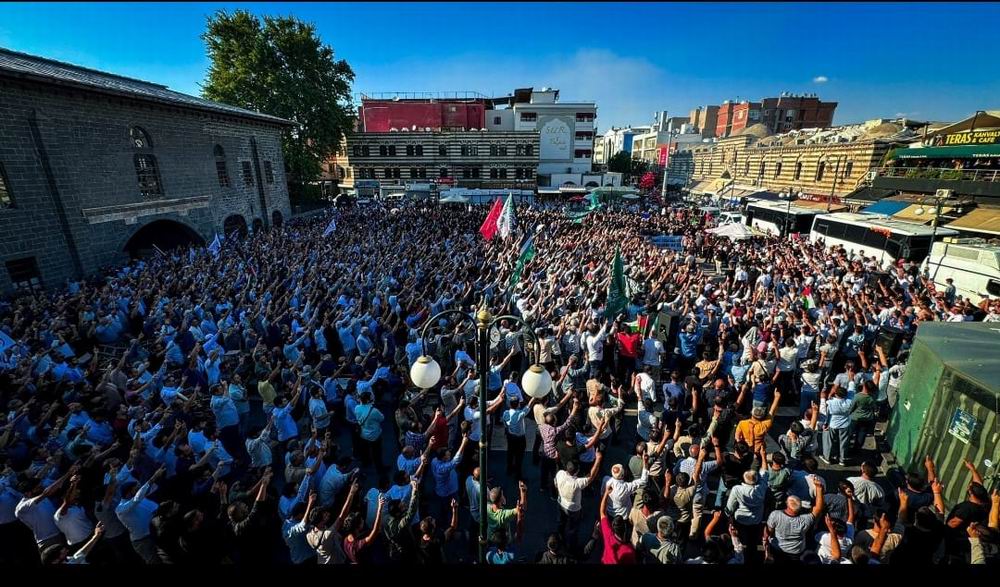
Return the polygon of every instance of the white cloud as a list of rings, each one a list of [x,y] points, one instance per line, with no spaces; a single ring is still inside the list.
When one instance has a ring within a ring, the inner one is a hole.
[[[821,76],[814,77],[813,80],[814,83],[821,84],[825,83],[828,81],[828,77],[820,75]]]

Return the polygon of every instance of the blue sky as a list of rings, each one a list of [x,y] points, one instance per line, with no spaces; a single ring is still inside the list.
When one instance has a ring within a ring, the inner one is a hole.
[[[218,9],[247,8],[258,14],[292,14],[316,24],[322,39],[351,64],[356,74],[354,91],[474,91],[500,95],[516,87],[559,87],[562,100],[596,100],[599,128],[651,122],[653,111],[665,109],[672,115],[685,115],[695,106],[731,99],[758,99],[785,91],[818,93],[821,98],[839,102],[835,120],[838,124],[899,115],[918,119],[955,120],[972,114],[975,110],[1000,108],[1000,68],[997,64],[995,37],[1000,19],[1000,4],[808,4],[774,3],[750,4],[435,3],[421,4],[386,3],[304,4],[288,3],[0,4],[0,46],[162,83],[180,91],[198,94],[208,63],[201,37],[207,15]]]

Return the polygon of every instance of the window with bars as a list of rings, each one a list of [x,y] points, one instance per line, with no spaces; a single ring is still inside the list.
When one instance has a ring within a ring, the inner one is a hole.
[[[274,184],[274,178],[273,169],[271,161],[264,161],[263,163],[265,179],[268,184]]]
[[[145,198],[149,198],[161,196],[162,192],[156,159],[152,154],[136,154],[134,157],[134,166],[136,171],[140,195]]]
[[[416,156],[423,156],[424,154],[424,149],[422,145],[416,145],[415,150]]]
[[[254,179],[252,170],[252,166],[250,161],[242,161],[241,164],[242,173],[242,177],[243,181],[246,186],[254,186]]]
[[[520,120],[523,122],[535,122],[537,119],[537,113],[529,112],[524,112],[520,114]]]
[[[231,183],[228,173],[224,149],[220,145],[216,145],[214,149],[214,156],[218,179],[220,187],[230,187]]]
[[[443,156],[441,157],[447,156],[448,152],[447,146],[445,145],[440,145],[438,149],[439,153],[439,156]]]
[[[2,163],[0,163],[0,209],[10,208],[14,207],[14,202],[8,177],[7,177],[5,169]]]
[[[8,274],[15,290],[20,292],[33,291],[39,291],[43,290],[40,273],[38,267],[36,257],[29,257],[20,259],[10,260],[5,263]]]

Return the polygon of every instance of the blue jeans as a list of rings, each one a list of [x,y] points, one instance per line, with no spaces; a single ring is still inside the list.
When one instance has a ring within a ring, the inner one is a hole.
[[[818,403],[818,392],[814,387],[806,385],[802,385],[799,406],[799,415],[801,416],[814,400]]]
[[[851,433],[854,443],[854,449],[859,452],[863,450],[865,440],[869,434],[873,434],[875,427],[875,421],[869,422],[851,422]]]

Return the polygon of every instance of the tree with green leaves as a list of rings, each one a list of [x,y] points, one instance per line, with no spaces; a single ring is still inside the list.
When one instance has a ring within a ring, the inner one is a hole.
[[[632,165],[631,155],[625,151],[619,151],[610,158],[608,162],[608,171],[612,172],[621,173],[624,175],[629,175]]]
[[[345,132],[351,129],[354,114],[350,94],[354,73],[346,61],[334,59],[333,48],[322,43],[313,24],[303,22],[293,17],[263,17],[263,21],[248,11],[238,10],[232,13],[220,10],[209,18],[203,36],[211,63],[202,91],[205,98],[287,119],[298,123],[298,127],[285,131],[282,138],[283,155],[292,196],[303,194],[305,184],[319,178],[322,163],[338,149]]]

